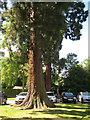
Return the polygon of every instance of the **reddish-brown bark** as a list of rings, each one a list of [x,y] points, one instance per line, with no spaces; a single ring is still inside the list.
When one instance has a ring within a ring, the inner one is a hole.
[[[45,84],[44,81],[43,77],[42,64],[40,52],[39,47],[38,49],[36,42],[35,44],[34,51],[32,50],[31,49],[29,54],[30,54],[29,62],[30,66],[29,71],[29,83],[28,94],[25,100],[21,105],[22,106],[24,106],[26,108],[39,108],[54,107],[54,105],[48,98],[46,94]]]

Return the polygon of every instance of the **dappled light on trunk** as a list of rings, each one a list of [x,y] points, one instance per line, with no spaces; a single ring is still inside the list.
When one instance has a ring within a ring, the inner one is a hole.
[[[50,91],[51,89],[52,82],[51,81],[51,63],[48,63],[46,66],[46,84],[45,82],[46,87],[46,91]]]

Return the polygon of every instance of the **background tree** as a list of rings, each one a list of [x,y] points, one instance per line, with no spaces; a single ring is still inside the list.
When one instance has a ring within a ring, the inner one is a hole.
[[[79,64],[79,61],[77,59],[77,55],[75,54],[68,54],[67,57],[65,65],[64,69],[65,68],[61,78],[59,82],[60,82],[60,94],[63,90],[64,91],[72,92],[77,95],[78,92],[83,91],[90,91],[89,86],[90,82],[89,81],[89,74],[90,76],[88,69],[89,71],[88,67],[89,63],[88,62],[89,60],[88,59],[86,60],[81,64]]]
[[[1,32],[3,29],[2,28],[3,24],[3,20],[1,19],[2,17],[2,12],[7,9],[6,4],[6,2],[0,0],[0,34],[1,36]],[[2,89],[1,84],[1,64],[0,67],[0,91]],[[4,52],[0,51],[0,55],[3,56],[4,54]],[[0,65],[1,63],[1,58],[0,60]],[[1,44],[0,47],[1,49]],[[1,43],[1,39],[0,41]]]
[[[87,70],[86,72],[85,70],[82,66],[78,65],[76,65],[74,66],[69,69],[69,73],[66,78],[63,78],[62,89],[64,91],[72,92],[77,95],[79,93],[77,92],[84,91],[89,91],[89,87],[88,76]]]
[[[73,66],[78,64],[79,62],[77,59],[77,55],[74,53],[69,53],[67,56],[65,65],[65,69],[67,69],[67,70]]]
[[[0,26],[0,31],[4,30],[2,29],[3,23],[3,19],[2,20],[1,18],[3,18],[2,16],[2,12],[6,10],[7,10],[7,3],[4,1],[2,1],[0,0]]]
[[[88,74],[87,76],[88,78],[88,85],[87,88],[88,86],[87,90],[90,91],[90,86],[89,88],[90,84],[90,58],[86,59],[85,59],[82,64],[83,67]]]
[[[14,86],[17,82],[18,76],[19,65],[17,64],[17,60],[13,57],[12,63],[8,58],[3,59],[1,65],[2,67],[1,72],[1,76],[2,84],[6,85],[4,84],[6,84],[7,88],[10,87]],[[2,87],[3,87],[3,86],[2,85]]]
[[[49,56],[45,58],[44,64],[46,64],[46,82],[45,80],[46,84],[46,90],[49,91],[51,90],[51,87],[53,83],[54,80],[55,82],[56,77],[55,79],[55,69],[59,70],[58,71],[58,75],[60,72],[59,67],[60,69],[59,62],[62,60],[59,60],[59,52],[61,49],[61,43],[63,39],[63,37],[62,39],[63,34],[62,32],[60,39],[59,37],[60,40],[59,41],[57,40],[58,41],[54,43],[52,50],[49,54]],[[51,79],[51,71],[53,71],[53,81]]]
[[[80,62],[77,60],[77,55],[74,53],[69,53],[68,55],[67,53],[67,58],[65,59],[65,63],[63,67],[62,72],[61,71],[62,76],[67,77],[69,69],[75,65],[76,65]]]
[[[19,78],[23,79],[22,80],[22,92],[24,92],[24,88],[27,82],[27,81],[26,77],[27,78],[26,74],[28,71],[29,67],[27,63],[24,65],[25,64],[19,65],[20,67],[19,72],[18,70],[19,74]]]
[[[65,21],[67,24],[67,28],[64,35],[65,35],[65,38],[69,37],[69,39],[74,40],[79,40],[81,35],[80,30],[81,28],[82,30],[82,22],[86,20],[86,17],[88,13],[87,11],[84,12],[82,8],[83,7],[84,9],[85,5],[83,3],[77,4],[79,3],[75,3],[73,7],[69,9],[71,9],[71,11],[67,13],[66,12],[66,17]],[[51,76],[50,78],[50,73],[47,75],[49,76],[45,78],[49,78],[48,79],[47,83],[50,83],[51,84],[50,80]],[[51,68],[49,67],[51,63],[49,61],[49,64],[47,64],[47,68]],[[50,86],[48,85],[46,86],[49,86],[48,90],[50,90]],[[57,55],[59,55],[59,52],[57,52]],[[60,46],[59,45],[59,50],[60,50]],[[61,41],[62,43],[62,39],[61,37]],[[56,47],[57,49],[58,47],[58,46]],[[76,9],[77,7],[77,11]],[[83,16],[81,15],[83,14]],[[49,71],[51,71],[50,69]],[[82,19],[81,17],[82,16]],[[54,55],[55,57],[55,54]],[[49,58],[50,60],[50,57]]]
[[[53,64],[51,73],[51,77],[52,83],[51,90],[54,90],[57,94],[57,98],[61,97],[60,96],[60,93],[59,88],[60,90],[60,86],[61,82],[60,84],[61,79],[61,75],[62,71],[64,68],[66,60],[65,58],[60,58],[62,59],[59,59],[56,65],[54,64]]]
[[[2,89],[4,87],[10,88],[9,87],[13,88],[12,87],[16,85],[18,86],[22,86],[20,85],[25,86],[27,84],[28,76],[28,65],[26,62],[24,65],[18,64],[18,61],[17,56],[13,56],[12,58],[12,62],[9,58],[6,58],[2,59],[1,64],[1,69],[2,67],[1,72]]]
[[[73,53],[69,53],[68,55],[67,53],[67,58],[64,58],[60,59],[57,65],[54,69],[55,73],[54,74],[55,80],[53,82],[53,86],[55,90],[56,88],[58,95],[59,98],[59,95],[62,91],[63,87],[62,89],[64,83],[63,78],[67,78],[67,77],[69,73],[70,68],[78,64],[79,62],[77,59],[77,55]]]
[[[82,62],[82,64],[86,71],[87,70],[89,73],[90,71],[90,58],[86,59]]]

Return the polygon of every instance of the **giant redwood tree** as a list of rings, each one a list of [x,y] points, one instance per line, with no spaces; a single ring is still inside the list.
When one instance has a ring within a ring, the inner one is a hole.
[[[82,22],[86,20],[87,15],[87,11],[84,11],[84,4],[80,2],[79,4],[78,2],[72,3],[63,3],[65,2],[57,3],[59,2],[53,3],[47,3],[41,2],[43,3],[23,2],[17,3],[13,3],[12,7],[9,9],[3,14],[7,23],[4,27],[4,29],[3,33],[7,33],[5,35],[5,40],[6,46],[8,42],[16,46],[16,50],[23,47],[23,45],[27,45],[27,49],[25,49],[25,52],[28,53],[29,65],[29,82],[28,93],[26,98],[20,106],[20,107],[29,108],[37,108],[50,107],[54,107],[54,105],[48,98],[46,94],[45,85],[43,77],[42,66],[42,59],[43,57],[46,61],[49,55],[52,59],[53,57],[54,59],[53,54],[56,49],[58,54],[61,46],[62,38],[63,36],[68,37],[68,35],[71,40],[76,40],[80,39],[81,34],[80,33],[80,29],[82,29]],[[21,46],[21,47],[18,46],[22,45]]]

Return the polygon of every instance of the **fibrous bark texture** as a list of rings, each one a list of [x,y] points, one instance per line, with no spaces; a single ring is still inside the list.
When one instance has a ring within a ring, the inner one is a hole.
[[[27,96],[25,100],[21,105],[21,106],[25,106],[25,108],[32,108],[36,109],[34,108],[54,107],[54,105],[48,98],[46,94],[45,84],[44,82],[42,69],[42,65],[40,52],[38,48],[36,43],[35,42],[34,51],[32,50],[29,51],[30,56],[29,63],[30,66],[29,71],[29,85],[28,92]]]
[[[52,86],[51,79],[51,63],[48,63],[46,66],[46,84],[45,82],[46,86],[46,91],[50,91],[51,89],[51,84]]]

